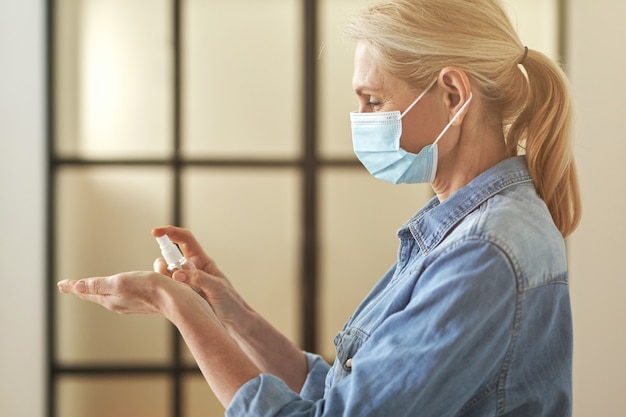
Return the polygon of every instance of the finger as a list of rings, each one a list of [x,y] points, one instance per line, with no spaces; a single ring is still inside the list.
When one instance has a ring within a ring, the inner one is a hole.
[[[78,280],[75,286],[76,291],[85,295],[110,295],[111,293],[106,284],[106,278],[87,278]]]
[[[144,271],[136,271],[118,274],[107,277],[92,277],[79,280],[63,280],[58,283],[59,291],[66,293],[72,293],[82,300],[102,305],[109,310],[119,313],[126,314],[132,313],[137,314],[156,314],[158,310],[153,302],[154,292],[150,289],[155,287],[145,280],[159,278],[169,280],[160,275]]]
[[[162,258],[157,258],[153,263],[153,270],[158,273],[169,276],[171,275],[169,271],[167,269],[167,262]]]
[[[187,277],[185,273],[185,270],[176,270],[172,275],[172,279],[175,281],[181,282],[185,282],[187,281]]]
[[[201,256],[207,257],[199,243],[191,232],[190,230],[173,226],[165,226],[163,227],[157,227],[152,230],[152,235],[155,237],[160,237],[167,234],[171,241],[179,245],[184,255],[193,254],[196,256]]]
[[[164,226],[162,227],[157,227],[152,230],[152,235],[156,237],[160,237],[166,234],[175,243],[179,245],[184,255],[193,262],[198,269],[201,269],[211,274],[225,278],[225,276],[219,269],[215,261],[206,254],[190,230],[173,226]]]
[[[66,279],[58,282],[57,285],[59,292],[64,293],[71,293],[74,283],[72,280]]]
[[[206,297],[213,297],[218,296],[224,292],[226,288],[233,289],[232,284],[225,277],[213,275],[201,270],[180,270],[175,272],[172,278],[176,281],[185,283],[198,292],[199,288]]]
[[[196,292],[201,295],[205,294],[203,290],[200,286],[192,284],[190,280],[189,281],[185,272],[188,271],[192,273],[191,275],[195,275],[193,270],[176,270],[172,275],[172,279],[177,282],[186,283],[190,287]],[[203,272],[199,270],[195,270],[196,275],[198,273],[202,274]]]
[[[65,280],[58,282],[57,286],[60,292],[65,293],[84,294],[88,293],[88,289],[85,280]]]
[[[114,310],[113,306],[109,305],[114,297],[110,297],[111,292],[108,288],[107,279],[99,277],[97,278],[87,278],[79,280],[65,280],[61,281],[57,284],[60,292],[63,293],[73,294],[83,300],[95,303],[100,304],[111,310]]]

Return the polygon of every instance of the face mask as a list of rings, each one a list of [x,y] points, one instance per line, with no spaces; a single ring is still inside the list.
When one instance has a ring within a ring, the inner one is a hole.
[[[438,158],[438,150],[437,143],[455,121],[460,113],[465,109],[472,99],[472,94],[450,121],[432,144],[426,146],[417,154],[410,153],[400,148],[400,139],[402,132],[402,118],[430,89],[434,84],[433,82],[401,115],[400,111],[367,113],[351,112],[352,135],[354,152],[361,162],[374,177],[392,183],[429,183],[433,181],[436,173]]]

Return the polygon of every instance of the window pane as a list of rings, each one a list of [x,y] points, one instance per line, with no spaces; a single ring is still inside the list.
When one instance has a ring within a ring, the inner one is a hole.
[[[320,270],[320,351],[326,358],[333,358],[335,354],[332,340],[362,299],[395,261],[399,242],[396,235],[397,230],[431,198],[433,192],[428,185],[393,185],[373,178],[363,169],[326,169],[321,175],[320,237],[321,241]]]
[[[355,44],[352,40],[343,35],[343,29],[348,17],[369,4],[369,0],[320,0],[320,20],[319,35],[321,47],[319,63],[319,74],[320,80],[318,113],[320,125],[319,129],[320,153],[323,157],[353,158],[349,112],[357,110],[357,101],[352,88],[352,80]]]
[[[162,417],[168,416],[171,408],[169,400],[170,384],[165,377],[62,377],[58,384],[58,408],[57,415],[65,417],[135,417],[139,416]]]
[[[190,157],[272,158],[298,156],[300,152],[301,132],[301,71],[302,51],[301,2],[289,0],[188,0],[184,8],[184,107],[183,121],[184,131],[184,153]]]
[[[215,396],[202,376],[187,376],[183,381],[183,403],[184,417],[196,417],[219,416],[224,415],[224,408]]]
[[[190,228],[205,250],[218,264],[244,298],[260,313],[291,339],[297,341],[300,315],[299,310],[298,283],[300,246],[299,187],[299,177],[295,171],[288,169],[244,169],[240,170],[200,169],[190,169],[184,175],[184,191],[185,199],[183,203],[186,225]]]
[[[63,0],[55,2],[56,17],[56,63],[55,96],[57,152],[62,155],[96,158],[115,157],[154,157],[166,155],[170,148],[172,125],[171,109],[172,71],[171,66],[172,46],[169,1],[165,0]]]
[[[151,227],[168,223],[170,205],[167,186],[171,181],[165,169],[149,168],[83,168],[63,168],[58,175],[57,216],[57,238],[56,245],[58,272],[55,281],[66,278],[76,279],[91,276],[104,276],[131,270],[151,270],[153,261],[160,255],[158,246],[151,235]],[[169,326],[163,318],[155,317],[118,315],[93,304],[83,302],[74,297],[57,295],[58,357],[64,363],[101,362],[146,362],[165,361],[168,353]]]

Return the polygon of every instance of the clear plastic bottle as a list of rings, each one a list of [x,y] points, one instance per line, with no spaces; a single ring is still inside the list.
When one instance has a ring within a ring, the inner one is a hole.
[[[195,265],[183,255],[178,246],[171,241],[167,235],[160,236],[162,237],[157,237],[156,239],[160,247],[161,253],[167,264],[168,271],[172,272],[177,270],[188,269],[186,270],[196,269]]]

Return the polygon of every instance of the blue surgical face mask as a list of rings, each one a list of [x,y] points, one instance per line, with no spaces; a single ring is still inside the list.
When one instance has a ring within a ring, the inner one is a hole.
[[[374,177],[392,183],[430,183],[435,179],[438,159],[438,150],[437,143],[455,121],[457,117],[467,106],[471,100],[472,94],[431,145],[427,145],[417,154],[410,153],[400,148],[400,138],[402,134],[402,117],[435,85],[434,81],[402,114],[398,111],[386,112],[371,112],[365,113],[351,112],[352,137],[354,151],[360,161]]]

